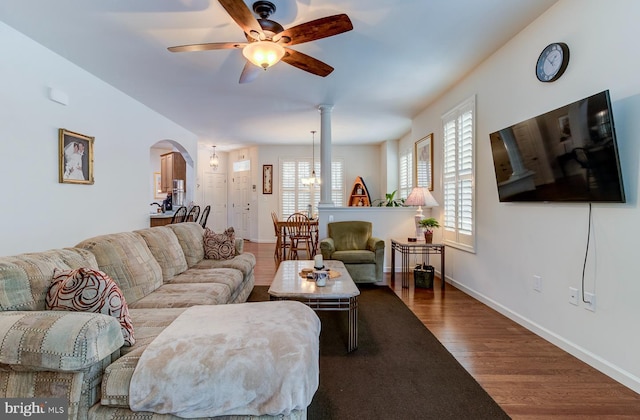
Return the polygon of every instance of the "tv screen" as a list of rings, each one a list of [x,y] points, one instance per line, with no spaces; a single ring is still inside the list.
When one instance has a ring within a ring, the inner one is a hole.
[[[607,90],[490,134],[490,139],[500,202],[536,201],[553,202],[625,202],[625,198],[612,112],[609,94]]]

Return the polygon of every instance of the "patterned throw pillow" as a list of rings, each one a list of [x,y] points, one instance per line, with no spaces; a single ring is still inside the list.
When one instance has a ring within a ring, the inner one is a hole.
[[[126,346],[132,346],[135,342],[133,327],[124,295],[114,281],[104,272],[88,268],[80,268],[72,270],[54,269],[54,276],[46,297],[46,307],[50,310],[58,310],[100,313],[115,317],[119,321]]]
[[[235,258],[235,233],[233,227],[228,227],[224,233],[218,234],[215,233],[208,228],[205,228],[204,235],[204,242],[205,258],[219,260]]]

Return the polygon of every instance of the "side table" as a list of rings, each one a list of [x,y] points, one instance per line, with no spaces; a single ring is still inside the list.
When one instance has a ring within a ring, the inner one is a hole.
[[[411,242],[394,239],[391,239],[392,250],[391,251],[391,280],[395,281],[395,254],[398,250],[402,256],[401,263],[402,288],[409,288],[409,256],[412,254],[428,255],[433,254],[440,254],[441,262],[441,289],[445,290],[445,245],[441,244],[427,243],[423,241]]]

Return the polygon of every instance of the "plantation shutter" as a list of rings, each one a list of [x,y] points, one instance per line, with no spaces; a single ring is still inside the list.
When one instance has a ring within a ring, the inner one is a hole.
[[[399,171],[400,169],[399,180],[399,189],[397,198],[401,198],[406,199],[410,193],[412,188],[412,183],[413,173],[412,169],[413,161],[413,154],[411,150],[408,150],[401,154],[400,159],[400,164]]]
[[[312,213],[317,214],[317,206],[320,200],[320,186],[310,187],[302,183],[302,178],[307,178],[311,177],[312,171],[312,164],[311,159],[280,159],[280,166],[281,179],[280,183],[281,203],[281,216],[285,219],[290,215],[297,212],[301,212],[306,214],[309,210],[309,205],[312,204]],[[336,206],[342,206],[344,201],[344,184],[343,161],[336,161],[332,163],[332,189],[331,196]],[[319,162],[315,162],[315,172],[317,177],[321,177],[321,167]]]
[[[344,206],[345,196],[345,182],[344,171],[343,169],[344,165],[342,160],[338,160],[336,161],[332,161],[331,165],[332,167],[332,174],[331,172],[332,181],[331,198],[333,202],[336,207],[340,207]]]
[[[474,179],[475,165],[474,147],[475,141],[475,124],[474,120],[475,108],[475,96],[474,96],[443,116],[443,135],[444,139],[443,174],[444,221],[443,223],[445,243],[474,252],[475,240],[474,236],[475,228],[474,222],[475,200]]]

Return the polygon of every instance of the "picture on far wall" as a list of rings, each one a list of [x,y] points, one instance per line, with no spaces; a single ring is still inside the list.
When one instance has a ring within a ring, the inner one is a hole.
[[[432,191],[433,191],[433,132],[425,137],[419,140],[415,144],[414,176],[414,187],[425,187]]]
[[[59,183],[87,184],[94,184],[93,166],[94,160],[93,153],[94,137],[92,137],[77,133],[61,128],[59,131]]]
[[[263,194],[272,194],[273,190],[272,188],[273,186],[273,165],[269,164],[270,165],[263,165]]]

